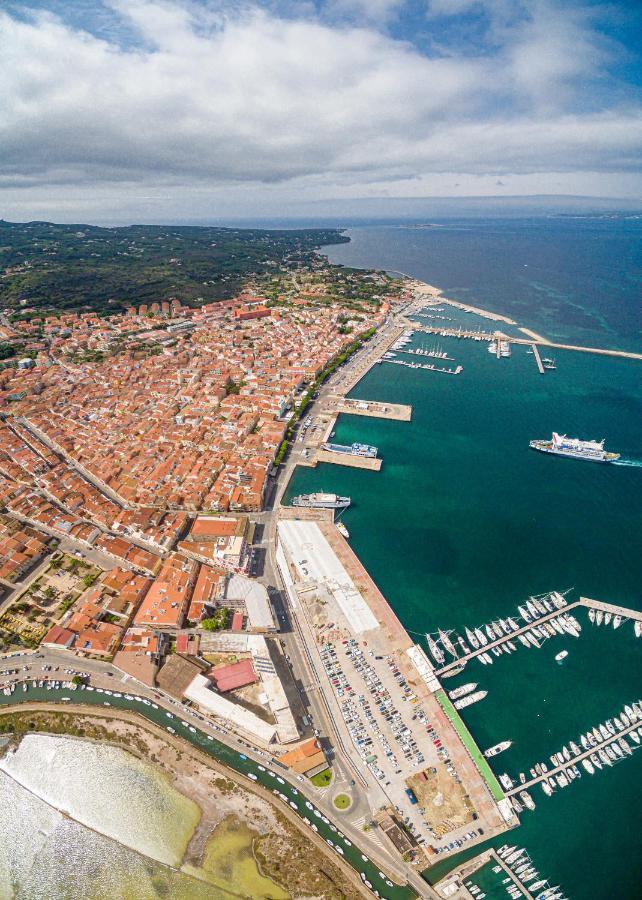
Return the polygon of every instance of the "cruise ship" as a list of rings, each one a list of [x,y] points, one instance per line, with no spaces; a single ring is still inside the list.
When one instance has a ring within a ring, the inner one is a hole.
[[[604,441],[585,441],[575,438],[569,438],[565,435],[559,435],[553,431],[551,440],[533,440],[529,442],[530,448],[543,452],[579,459],[598,462],[612,462],[620,458],[620,454],[604,451]]]
[[[370,458],[377,458],[378,448],[374,446],[356,442],[350,445],[342,445],[331,443],[326,443],[322,444],[322,449],[330,452]]]
[[[292,500],[292,507],[320,508],[339,509],[344,509],[350,506],[352,498],[340,496],[332,493],[315,492],[317,493],[304,494],[295,496]]]

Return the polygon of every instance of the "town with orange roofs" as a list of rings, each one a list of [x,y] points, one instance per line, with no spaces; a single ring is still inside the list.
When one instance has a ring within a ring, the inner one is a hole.
[[[18,345],[25,355],[0,369],[0,649],[6,653],[38,649],[65,652],[76,661],[91,659],[112,663],[121,671],[149,686],[166,683],[181,701],[190,687],[198,706],[236,723],[241,732],[264,743],[289,743],[301,736],[267,638],[279,630],[266,585],[255,576],[253,543],[257,521],[275,484],[294,422],[323,378],[376,331],[400,296],[398,283],[384,274],[346,272],[322,266],[261,285],[252,283],[231,299],[188,306],[175,299],[128,307],[124,312],[103,317],[92,311],[3,318],[1,340]]]

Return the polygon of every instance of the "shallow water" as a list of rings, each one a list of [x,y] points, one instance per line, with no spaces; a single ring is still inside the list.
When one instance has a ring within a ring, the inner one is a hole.
[[[176,872],[201,813],[195,803],[174,789],[161,770],[116,748],[63,737],[27,735],[16,752],[0,760],[0,897],[22,900],[149,900],[167,896],[180,900],[224,900],[231,897],[269,897],[284,900],[288,895],[259,873],[251,851],[252,833],[240,823],[229,823],[216,831],[210,840],[203,869],[189,868]]]

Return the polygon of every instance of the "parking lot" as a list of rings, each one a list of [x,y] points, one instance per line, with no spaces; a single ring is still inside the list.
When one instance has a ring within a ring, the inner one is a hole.
[[[326,674],[338,701],[344,722],[356,750],[365,765],[379,782],[408,830],[420,845],[432,846],[437,854],[458,849],[479,835],[477,828],[468,826],[467,831],[457,822],[446,821],[437,826],[431,825],[424,809],[417,802],[414,792],[406,786],[408,778],[432,767],[444,766],[453,782],[460,784],[459,777],[451,761],[447,750],[393,657],[376,651],[366,642],[351,637],[323,643],[320,650]]]

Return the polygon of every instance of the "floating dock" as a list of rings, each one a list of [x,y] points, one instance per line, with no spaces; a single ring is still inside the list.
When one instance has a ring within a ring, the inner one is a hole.
[[[641,724],[637,719],[622,730],[617,731],[587,750],[583,750],[579,755],[572,756],[561,764],[553,768],[548,769],[548,771],[529,780],[524,783],[517,784],[515,787],[505,791],[505,796],[510,797],[535,785],[551,778],[594,754],[601,749],[606,747],[619,738],[623,738],[631,732],[637,730]]]

